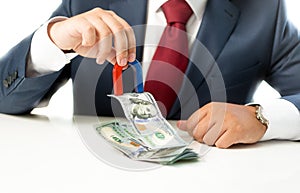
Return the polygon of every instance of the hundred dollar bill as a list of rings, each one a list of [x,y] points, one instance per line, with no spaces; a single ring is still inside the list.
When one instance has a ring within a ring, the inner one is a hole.
[[[162,163],[163,164],[170,164],[180,160],[196,159],[199,155],[188,148],[189,143],[185,141],[178,135],[176,131],[162,115],[153,97],[150,93],[145,92],[143,93],[127,93],[119,96],[109,95],[110,96],[116,98],[120,103],[123,109],[126,119],[117,120],[100,124],[96,128],[99,134],[116,148],[132,159]]]
[[[137,160],[153,162],[164,164],[172,164],[180,160],[187,160],[194,159],[198,158],[198,155],[190,149],[185,146],[169,148],[164,147],[152,149],[142,142],[145,141],[155,144],[157,140],[161,140],[161,136],[153,135],[146,135],[142,136],[138,133],[137,133],[132,125],[129,121],[116,121],[106,122],[101,124],[96,127],[97,132],[106,140],[116,148],[132,159]]]
[[[109,96],[116,98],[120,103],[123,109],[125,115],[127,119],[131,122],[133,126],[135,131],[140,135],[146,139],[142,139],[144,144],[151,149],[166,148],[183,147],[187,145],[185,141],[177,134],[173,128],[169,123],[162,115],[152,95],[146,91],[142,93],[127,93],[119,96],[111,95]],[[150,136],[156,136],[150,140],[149,139]]]

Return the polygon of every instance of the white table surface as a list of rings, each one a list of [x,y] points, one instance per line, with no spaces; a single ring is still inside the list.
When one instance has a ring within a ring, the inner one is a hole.
[[[228,149],[211,148],[205,156],[197,162],[179,164],[170,166],[165,166],[145,171],[130,171],[117,168],[103,162],[89,150],[83,141],[72,117],[35,115],[31,116],[13,116],[0,114],[0,193],[36,192],[43,193],[73,192],[71,193],[84,192],[90,193],[99,192],[182,192],[289,192],[295,192],[299,189],[300,169],[300,142],[277,141],[265,142],[247,146],[241,145]]]

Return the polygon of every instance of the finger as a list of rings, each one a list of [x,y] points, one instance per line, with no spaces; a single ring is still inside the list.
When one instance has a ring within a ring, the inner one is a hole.
[[[116,59],[116,50],[113,48],[112,48],[110,53],[106,59],[107,59],[107,62],[108,60],[111,64],[115,65],[113,64],[116,64],[117,60]]]
[[[96,41],[96,31],[91,23],[89,23],[86,19],[81,17],[75,16],[75,17],[67,19],[63,21],[57,22],[52,23],[49,33],[51,40],[62,49],[66,50],[75,49],[83,45],[88,46],[93,45]]]
[[[210,129],[212,126],[213,128],[214,123],[212,121],[211,123],[210,115],[208,114],[206,114],[199,122],[195,128],[193,130],[192,134],[194,138],[195,139],[200,142],[204,142],[203,139],[205,135]]]
[[[117,61],[116,60],[116,52],[114,48],[113,49],[112,47],[111,52],[107,58],[107,59],[110,63],[114,65],[114,63],[115,65]],[[128,65],[127,65],[122,68],[124,70],[126,70],[128,67]]]
[[[177,121],[176,125],[180,130],[187,131],[188,130],[187,125],[187,121],[185,120],[180,120],[178,121]]]
[[[100,18],[103,20],[113,33],[114,39],[114,46],[116,50],[116,57],[117,61],[120,66],[124,66],[127,65],[128,59],[128,42],[126,33],[122,24],[112,16],[109,14],[105,14],[107,15],[104,15]]]
[[[98,51],[96,56],[98,65],[99,64],[102,64],[112,53],[116,53],[114,52],[112,52],[112,33],[110,30],[101,19],[97,18],[92,18],[91,20],[95,26],[96,26],[99,38]]]
[[[115,14],[113,14],[113,17],[121,23],[124,27],[128,42],[128,60],[129,62],[133,62],[136,58],[136,41],[133,29],[131,27],[125,20],[119,17]]]
[[[112,37],[110,36],[108,36],[106,37],[99,42],[99,49],[97,55],[97,62],[98,64],[102,64],[105,60],[106,59],[112,54],[110,53],[116,53],[112,51]]]
[[[207,131],[203,137],[203,142],[208,145],[214,145],[217,140],[223,135],[225,131],[222,126],[222,123],[218,122],[215,122],[215,125],[214,123],[208,131]]]
[[[98,17],[90,16],[91,17],[87,17],[87,18],[89,21],[94,27],[96,29],[98,42],[97,43],[93,49],[96,49],[96,54],[97,55],[93,56],[97,58],[96,62],[99,64],[105,63],[104,62],[107,57],[108,57],[111,52],[112,46],[112,33],[105,23]]]
[[[238,143],[236,139],[235,133],[231,130],[226,130],[219,138],[215,143],[216,147],[223,148],[227,148],[233,145],[234,144]]]
[[[67,23],[70,25],[71,25],[74,31],[74,32],[71,33],[70,36],[75,38],[77,37],[81,37],[81,42],[76,46],[81,46],[79,45],[86,46],[91,46],[95,44],[96,42],[96,30],[92,24],[87,20],[84,18],[79,17],[75,17],[66,21],[72,21]],[[76,27],[74,27],[74,22],[76,23]]]
[[[196,128],[196,127],[201,120],[206,116],[207,112],[208,111],[206,111],[201,108],[200,109],[196,111],[196,112],[191,115],[187,121],[186,125],[188,129],[192,129]]]
[[[82,37],[82,40],[81,45],[84,46],[91,46],[95,44],[96,42],[96,30],[92,24],[88,21],[85,19],[82,19],[78,20],[78,26],[77,30],[78,30]]]
[[[87,27],[82,33],[82,46],[91,46],[95,44],[96,42],[96,30],[91,26],[92,27]]]
[[[186,132],[191,136],[193,136],[193,129],[189,129],[187,126],[187,121],[185,120],[181,120],[176,123],[176,124],[179,129]]]
[[[223,119],[224,119],[222,115],[224,114],[220,109],[222,110],[223,105],[218,105],[213,103],[209,103],[200,109],[201,111],[206,113],[199,122],[197,126],[194,130],[193,135],[195,139],[201,142],[203,142],[209,145],[213,145],[214,143],[220,135],[222,131],[223,125]],[[220,116],[221,113],[221,118]]]

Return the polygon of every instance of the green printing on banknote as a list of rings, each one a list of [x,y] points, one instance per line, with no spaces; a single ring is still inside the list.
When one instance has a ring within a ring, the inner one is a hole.
[[[193,150],[188,148],[189,143],[185,142],[177,133],[173,127],[163,118],[153,97],[150,93],[127,93],[119,96],[111,95],[110,96],[115,98],[120,102],[127,120],[123,119],[121,121],[116,119],[115,121],[107,122],[101,124],[96,127],[96,129],[100,135],[116,148],[132,159],[137,160],[153,162],[157,162],[163,164],[172,164],[180,160],[198,159],[198,155]]]

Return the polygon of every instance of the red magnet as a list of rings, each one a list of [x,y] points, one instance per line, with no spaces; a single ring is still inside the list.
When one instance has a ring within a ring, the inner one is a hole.
[[[117,63],[114,65],[113,72],[113,82],[114,94],[117,95],[122,95],[123,93],[123,88],[122,73],[123,67],[119,66]]]

